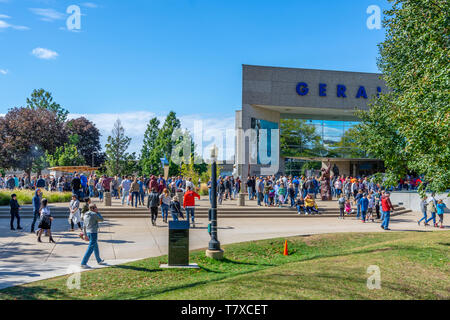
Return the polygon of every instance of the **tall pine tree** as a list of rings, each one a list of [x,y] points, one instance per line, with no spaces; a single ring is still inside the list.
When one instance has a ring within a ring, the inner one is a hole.
[[[112,132],[111,136],[108,137],[106,147],[106,153],[107,159],[106,164],[107,170],[109,175],[120,175],[125,172],[130,156],[126,151],[128,148],[132,138],[125,136],[125,131],[119,119],[115,122]]]
[[[157,141],[159,133],[159,129],[160,121],[155,117],[150,120],[147,127],[144,137],[143,145],[141,151],[141,157],[140,161],[143,174],[148,175],[155,174],[159,173],[160,169],[160,165],[159,148],[157,148]]]

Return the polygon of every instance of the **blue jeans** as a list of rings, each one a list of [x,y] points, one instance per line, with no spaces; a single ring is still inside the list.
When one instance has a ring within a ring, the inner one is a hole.
[[[139,197],[139,192],[132,192],[132,201],[131,205],[136,207],[137,209]]]
[[[161,208],[163,220],[167,220],[168,216],[169,206],[166,204],[162,203],[161,206]]]
[[[422,211],[423,215],[423,217],[418,221],[419,223],[424,220],[426,224],[427,218],[427,211]]]
[[[89,197],[92,198],[94,197],[94,187],[90,185],[89,188]]]
[[[261,201],[262,201],[264,196],[262,192],[258,192],[257,195],[257,204],[260,205],[261,205]]]
[[[191,219],[193,223],[194,221],[194,217],[195,219],[194,213],[195,209],[193,208],[185,208],[186,212],[186,218],[188,222],[189,220],[189,216],[191,216]]]
[[[356,218],[359,218],[361,214],[361,207],[358,203],[357,206],[357,214]]]
[[[299,214],[302,210],[305,214],[306,210],[305,212],[305,207],[303,206],[297,205],[296,208],[297,206],[297,211]]]
[[[433,225],[436,224],[436,212],[431,212],[431,217],[428,219],[424,221],[427,223],[432,220],[433,220]]]
[[[249,200],[251,200],[253,195],[252,190],[252,188],[250,187],[247,188]]]
[[[382,222],[384,219],[384,210],[383,212],[382,208],[380,204],[380,213],[381,211],[380,218]]]
[[[101,262],[102,259],[100,257],[98,245],[98,234],[96,233],[86,233],[89,238],[89,243],[88,248],[85,254],[81,263],[81,265],[86,265],[89,259],[93,252],[94,252],[97,262]]]
[[[367,211],[361,210],[361,220],[364,221],[366,220],[366,215]]]
[[[103,191],[99,190],[98,192],[99,196],[99,200],[102,201],[103,201],[103,197],[104,195]]]
[[[139,203],[144,206],[145,204],[145,193],[144,191],[140,191],[139,194]]]
[[[295,204],[295,195],[294,197],[290,197],[290,205],[292,208]]]
[[[173,222],[174,221],[178,221],[178,215],[174,213],[172,213]]]
[[[34,214],[33,219],[31,226],[31,230],[34,231],[35,227],[35,225],[36,221],[40,220],[40,215],[39,210],[34,210]]]
[[[390,211],[386,211],[386,213],[385,211],[383,215],[384,217],[383,221],[381,225],[381,226],[385,228],[383,229],[388,229],[390,218]]]
[[[127,199],[127,205],[129,205],[129,201],[128,198],[129,194],[129,190],[127,191],[124,190],[123,192],[122,201],[122,206],[124,203],[125,199]]]
[[[269,195],[268,194],[264,194],[264,202],[267,206],[269,203]]]

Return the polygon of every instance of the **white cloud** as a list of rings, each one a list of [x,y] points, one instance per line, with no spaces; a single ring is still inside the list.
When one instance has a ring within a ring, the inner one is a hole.
[[[5,75],[9,73],[9,71],[5,69],[0,69],[0,74]]]
[[[58,55],[58,53],[54,51],[48,49],[42,48],[34,48],[32,52],[33,55],[40,59],[46,59],[44,60],[55,59]]]
[[[10,19],[11,17],[7,15],[3,14],[0,14],[0,19]]]
[[[106,143],[107,138],[110,134],[116,120],[120,119],[125,130],[125,134],[132,139],[128,152],[135,152],[139,156],[143,140],[147,125],[151,118],[156,117],[159,119],[162,125],[167,114],[156,114],[152,112],[144,111],[136,112],[111,113],[87,114],[70,114],[69,117],[71,119],[83,116],[95,123],[101,134],[101,144],[103,148]],[[209,158],[208,148],[213,142],[221,146],[222,143],[215,141],[213,137],[225,137],[226,130],[234,130],[235,126],[235,116],[225,117],[217,117],[200,114],[178,116],[180,120],[182,129],[188,129],[191,134],[194,134],[194,125],[196,121],[201,121],[202,129],[202,143],[204,158]],[[234,155],[234,140],[229,142],[225,149],[227,159]],[[198,153],[202,153],[199,149]]]
[[[57,20],[61,20],[65,19],[66,15],[55,10],[50,8],[46,9],[40,8],[30,8],[29,10],[35,14],[41,17],[41,20],[44,21],[51,22]]]
[[[81,5],[88,8],[98,8],[98,5],[94,3],[90,2],[84,2],[86,3],[82,3]]]
[[[2,20],[0,20],[0,31],[3,30],[10,28],[17,30],[21,30],[21,31],[25,30],[29,30],[29,28],[25,26],[21,26],[15,25],[10,24]]]

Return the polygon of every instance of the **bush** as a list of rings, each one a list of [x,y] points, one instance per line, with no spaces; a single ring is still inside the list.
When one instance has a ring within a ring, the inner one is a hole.
[[[0,193],[0,205],[9,205],[9,203],[11,198],[11,194],[16,193],[18,202],[22,205],[27,204],[32,204],[32,199],[35,193],[35,190],[2,190]],[[49,203],[53,203],[68,202],[71,200],[72,192],[53,192],[43,191],[43,198],[47,199]]]
[[[199,190],[199,194],[203,196],[208,195],[209,193],[207,185],[208,184],[202,183]]]

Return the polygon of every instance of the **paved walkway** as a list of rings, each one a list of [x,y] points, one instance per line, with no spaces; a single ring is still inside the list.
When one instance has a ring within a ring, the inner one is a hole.
[[[31,219],[23,219],[24,232],[9,231],[9,221],[3,220],[0,226],[0,289],[7,287],[67,274],[73,272],[68,269],[79,266],[83,255],[88,244],[78,238],[78,232],[68,232],[68,222],[64,219],[56,219],[53,226],[54,238],[57,243],[53,244],[48,243],[48,238],[42,237],[43,243],[37,243],[35,235],[28,232],[30,227]],[[386,232],[380,229],[379,223],[368,223],[364,224],[352,218],[344,220],[323,217],[303,219],[275,219],[271,218],[257,219],[246,218],[234,219],[219,219],[219,239],[222,244],[289,236],[337,232]],[[158,226],[153,228],[149,219],[134,218],[135,219],[113,219],[103,222],[99,236],[99,243],[101,255],[109,265],[113,265],[150,257],[165,255],[168,251],[168,244],[167,225],[158,220]],[[416,220],[419,214],[414,213],[393,217],[390,228],[395,231],[420,230],[438,230],[434,228],[418,226]],[[190,239],[190,249],[197,249],[206,248],[210,239],[207,229],[208,220],[200,218],[197,222],[197,228],[191,230]],[[98,267],[92,255],[90,262],[92,267]]]

